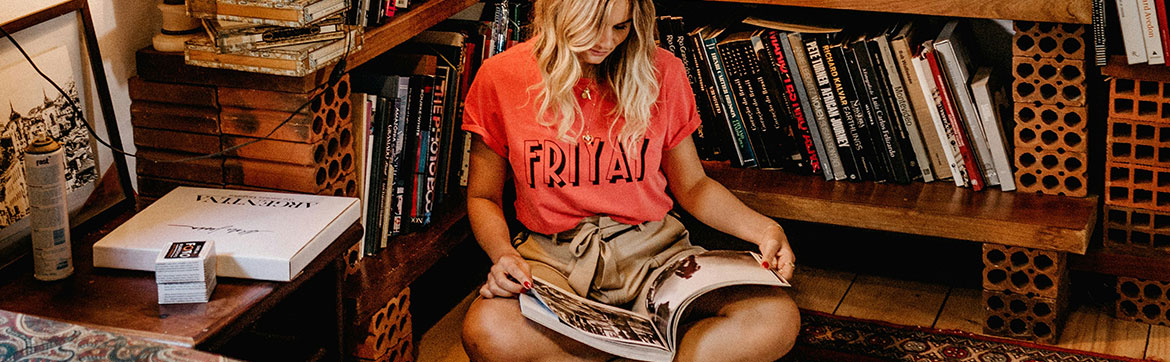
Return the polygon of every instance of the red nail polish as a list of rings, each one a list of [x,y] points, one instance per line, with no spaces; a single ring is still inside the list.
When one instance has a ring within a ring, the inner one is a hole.
[[[527,281],[524,282],[524,287],[527,289],[531,289],[532,287],[531,283]]]
[[[762,261],[762,267],[766,269],[770,269],[770,266],[768,262],[764,261],[763,263]]]

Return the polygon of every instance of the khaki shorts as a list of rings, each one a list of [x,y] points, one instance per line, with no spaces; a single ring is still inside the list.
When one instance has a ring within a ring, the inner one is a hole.
[[[587,217],[576,227],[567,231],[551,235],[522,231],[513,242],[520,254],[528,261],[533,275],[581,296],[611,305],[622,305],[630,302],[643,293],[645,281],[649,280],[656,269],[677,259],[700,252],[705,249],[690,244],[688,232],[676,217],[669,214],[662,220],[646,222],[638,225],[623,224],[604,216]]]

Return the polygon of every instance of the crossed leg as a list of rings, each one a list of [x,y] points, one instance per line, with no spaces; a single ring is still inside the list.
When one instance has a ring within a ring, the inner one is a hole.
[[[787,353],[792,347],[799,329],[799,315],[796,305],[784,290],[768,287],[738,286],[718,290],[701,297],[692,304],[689,319],[694,321],[684,325],[676,361],[775,361]],[[604,361],[613,357],[528,320],[521,315],[518,301],[514,298],[480,299],[474,301],[464,321],[463,330],[464,347],[472,361]]]

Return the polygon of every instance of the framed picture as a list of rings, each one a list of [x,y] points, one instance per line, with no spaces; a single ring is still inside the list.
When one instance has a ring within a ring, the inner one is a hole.
[[[9,264],[30,251],[29,199],[25,177],[24,152],[37,135],[45,134],[53,138],[64,150],[66,195],[71,227],[105,219],[100,216],[133,207],[134,199],[125,157],[120,152],[122,145],[87,0],[67,0],[0,24],[0,83],[0,103],[8,108],[0,121],[0,210],[0,266]],[[101,165],[112,165],[107,171]]]

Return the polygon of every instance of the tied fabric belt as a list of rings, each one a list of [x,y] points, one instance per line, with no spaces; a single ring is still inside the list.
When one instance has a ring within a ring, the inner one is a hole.
[[[677,256],[681,257],[684,251],[702,251],[690,244],[687,232],[681,223],[671,215],[667,215],[663,220],[646,222],[637,225],[623,224],[605,216],[585,217],[574,229],[550,235],[530,232],[518,238],[516,248],[529,263],[534,274],[545,280],[572,290],[576,294],[604,303],[615,305],[627,303],[637,297],[651,272]]]

